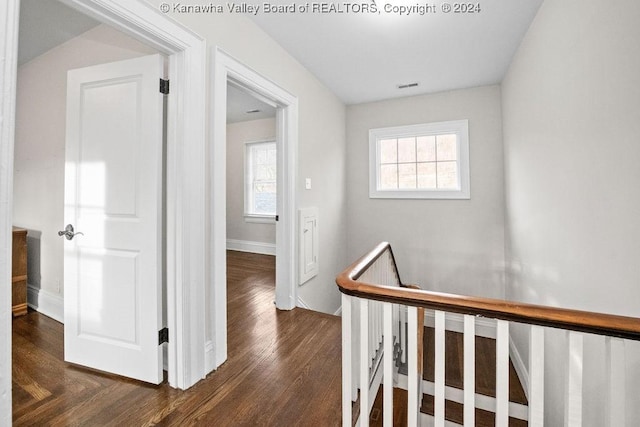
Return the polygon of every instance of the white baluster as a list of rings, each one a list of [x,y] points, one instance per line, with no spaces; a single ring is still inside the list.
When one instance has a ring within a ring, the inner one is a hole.
[[[582,403],[583,359],[583,334],[576,332],[568,332],[568,347],[567,369],[564,371],[568,374],[565,392],[565,427],[578,427],[582,425]]]
[[[373,348],[375,339],[374,335],[375,333],[374,328],[375,330],[375,322],[372,321],[375,315],[375,305],[374,301],[369,301],[368,304],[369,309],[368,322],[368,332],[369,330],[368,339],[368,365],[370,369],[372,362],[372,356],[374,351]]]
[[[475,427],[475,317],[471,315],[464,315],[464,347],[463,351],[464,357],[464,415],[463,419],[465,427]]]
[[[625,379],[625,345],[623,339],[606,337],[606,344],[607,405],[606,406],[608,427],[624,427],[625,423],[626,408]]]
[[[369,390],[369,326],[369,301],[365,299],[360,299],[360,416],[359,418],[361,427],[367,427],[369,424],[369,405],[370,401]]]
[[[369,364],[371,368],[375,352],[375,348],[376,342],[375,344],[376,334],[376,302],[371,300],[369,302]],[[370,379],[371,377],[371,370],[370,372]]]
[[[544,361],[545,355],[544,328],[540,326],[531,326],[530,332],[529,359],[529,409],[528,422],[529,427],[543,427],[544,423]]]
[[[435,311],[435,346],[434,381],[435,385],[434,394],[434,418],[436,427],[443,427],[445,422],[445,313],[441,311]]]
[[[383,325],[382,321],[383,315],[383,304],[380,302],[376,302],[376,346],[375,346],[377,350],[381,350],[382,345],[383,345],[382,341],[383,329],[382,331]]]
[[[393,314],[392,312],[393,320],[393,333],[397,343],[398,340],[399,342],[400,337],[399,318],[399,305],[394,304],[393,307]]]
[[[372,350],[371,358],[373,359],[375,356],[381,342],[379,338],[381,334],[379,327],[381,326],[379,321],[381,316],[380,309],[380,305],[378,301],[372,302],[374,310],[373,309],[374,332],[374,340],[372,344],[373,352]]]
[[[497,320],[496,341],[496,418],[495,423],[496,427],[508,427],[509,409],[509,322],[502,320]]]
[[[385,262],[385,280],[384,285],[394,286],[393,281],[392,266],[389,254],[389,252],[387,251],[384,258]]]
[[[350,345],[351,349],[351,368],[352,372],[351,379],[351,388],[352,392],[351,396],[352,402],[356,402],[359,394],[359,374],[361,330],[360,321],[360,299],[355,297],[351,297],[351,308],[352,330],[351,336],[352,340]]]
[[[418,324],[417,307],[409,306],[407,310],[408,334],[408,346],[407,344],[408,360],[408,426],[419,426],[419,413],[420,409],[419,404],[420,398],[418,381],[422,381],[418,376],[418,354],[417,331]]]
[[[352,305],[351,307],[352,298],[346,294],[342,294],[342,357],[342,426],[352,426],[351,385],[352,373],[352,350],[351,345],[352,339]]]
[[[384,343],[383,390],[383,426],[393,426],[393,340],[393,335],[392,331],[393,323],[393,304],[389,303],[383,303],[383,322],[384,328],[383,339]]]
[[[400,318],[400,341],[403,347],[402,349],[401,360],[402,364],[407,363],[407,355],[408,351],[407,338],[407,322],[408,324],[407,314],[408,308],[405,306],[400,306],[399,312]]]

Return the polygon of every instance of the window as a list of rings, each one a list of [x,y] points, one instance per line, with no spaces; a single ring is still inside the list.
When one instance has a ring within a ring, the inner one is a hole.
[[[245,219],[248,221],[264,221],[269,222],[273,221],[276,213],[276,188],[277,184],[276,173],[276,144],[273,140],[264,142],[253,142],[245,144]]]
[[[370,198],[414,198],[437,199],[470,199],[469,173],[468,120],[452,121],[387,128],[373,129],[369,131],[370,171]]]

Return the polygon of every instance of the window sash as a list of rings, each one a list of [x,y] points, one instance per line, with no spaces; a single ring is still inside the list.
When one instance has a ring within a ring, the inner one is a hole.
[[[403,198],[470,199],[469,170],[468,120],[453,121],[377,129],[370,130],[370,198]],[[456,136],[454,142],[448,135]],[[432,150],[428,144],[433,144]]]
[[[274,140],[267,141],[249,142],[245,144],[245,204],[244,211],[245,217],[274,217],[276,213],[277,189],[277,171],[276,167],[277,159],[276,144]],[[262,192],[261,189],[268,189]]]

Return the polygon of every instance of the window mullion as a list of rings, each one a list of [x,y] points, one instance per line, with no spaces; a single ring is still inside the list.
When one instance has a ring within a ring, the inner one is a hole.
[[[414,137],[414,148],[415,172],[415,188],[418,189],[418,172],[417,153],[417,148],[418,150],[417,143],[417,137]]]
[[[434,148],[435,152],[435,179],[436,183],[435,188],[437,189],[439,188],[438,175],[438,140],[439,136],[436,135],[435,140],[435,144]]]
[[[269,211],[272,207],[271,194],[273,190],[266,178],[269,178],[272,173],[271,165],[275,166],[272,160],[277,156],[271,156],[270,152],[274,151],[272,140],[263,142],[249,142],[246,147],[245,178],[246,182],[245,189],[245,216],[254,216],[269,215]],[[259,188],[263,189],[260,192],[260,203],[257,203]],[[262,170],[262,175],[259,174]]]
[[[469,147],[468,120],[453,121],[373,129],[369,131],[370,152],[375,155],[370,156],[370,189],[369,194],[371,198],[400,198],[469,199]],[[409,184],[407,175],[413,163],[413,187]],[[420,150],[425,158],[418,159]],[[413,139],[413,148],[409,144],[409,139]],[[400,139],[404,143],[400,147]]]

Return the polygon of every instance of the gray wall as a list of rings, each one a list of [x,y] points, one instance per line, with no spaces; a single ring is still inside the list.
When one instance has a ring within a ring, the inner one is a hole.
[[[275,140],[276,130],[275,118],[256,120],[227,124],[227,239],[275,244],[275,223],[266,224],[246,222],[244,218],[244,151],[245,143],[271,139]]]
[[[217,46],[239,61],[277,84],[298,98],[298,141],[297,200],[300,208],[317,206],[319,210],[320,235],[319,244],[319,274],[298,289],[298,296],[306,305],[315,310],[332,313],[340,308],[340,295],[335,282],[336,273],[349,264],[346,255],[346,206],[345,176],[346,160],[345,137],[345,105],[331,91],[248,18],[239,14],[191,14],[169,13],[170,16],[189,28],[206,40],[207,51]],[[312,179],[313,186],[311,190],[304,190],[304,181],[307,177]],[[156,8],[165,0],[149,0]]]
[[[606,4],[595,1],[546,0],[521,45],[502,85],[506,174],[506,223],[507,299],[640,317],[640,84],[640,1],[621,0]],[[592,392],[584,401],[584,426],[603,426],[603,347],[601,338],[587,337],[585,347],[585,390]],[[560,425],[562,418],[562,384],[565,370],[563,334],[553,333],[548,341],[547,406],[549,412],[545,425]],[[627,343],[627,425],[639,425],[640,413],[637,399],[640,394],[640,352],[636,343]],[[527,331],[516,329],[511,333],[520,353],[527,354]]]
[[[503,213],[504,213],[502,131],[499,85],[483,87],[349,106],[347,110],[348,166],[347,174],[348,196],[348,259],[355,260],[383,239],[389,241],[395,253],[403,282],[418,284],[430,290],[494,297],[502,297],[504,292],[503,274],[504,246]],[[368,186],[369,166],[368,129],[384,127],[444,121],[469,119],[471,200],[421,200],[369,199]]]

